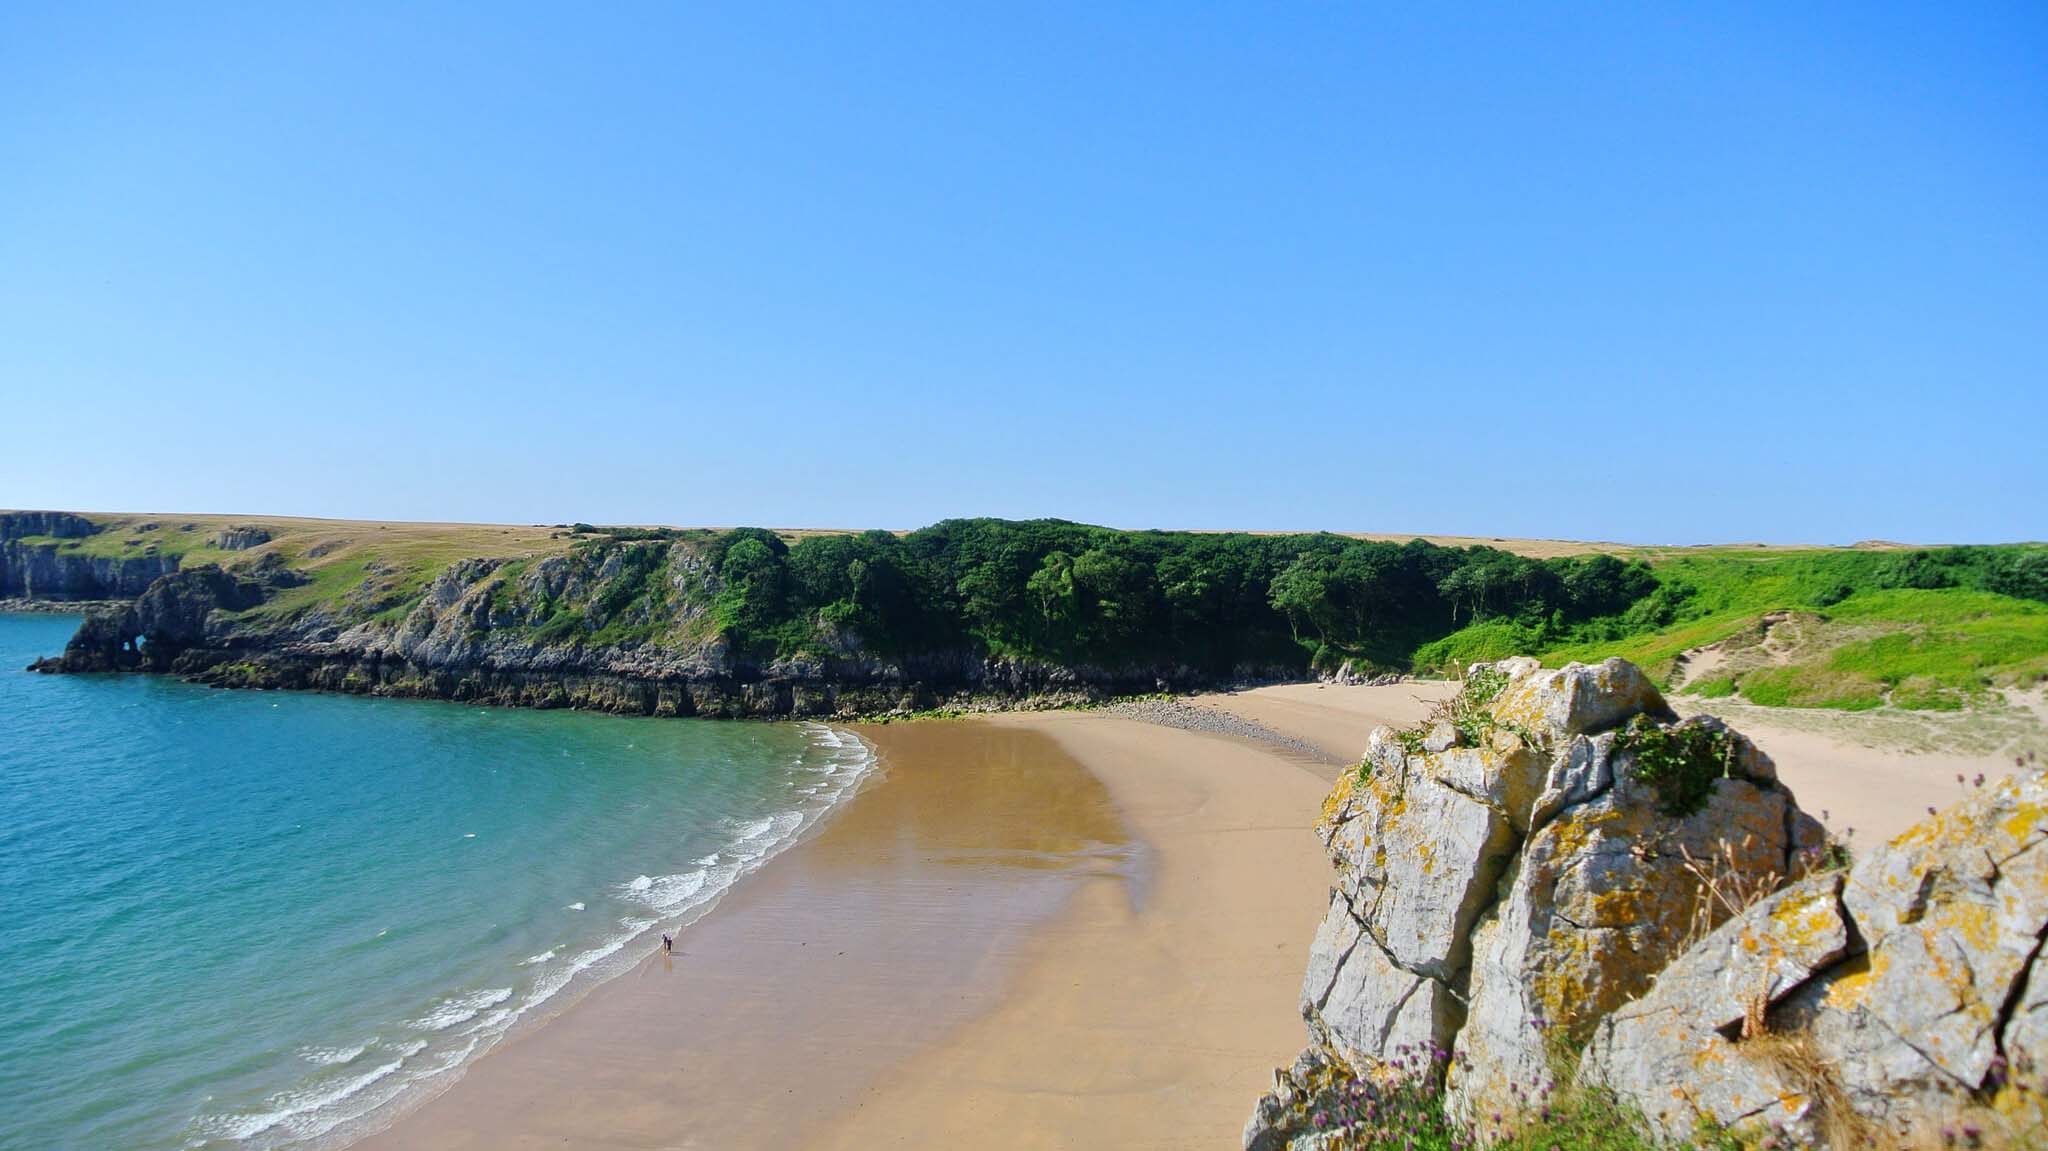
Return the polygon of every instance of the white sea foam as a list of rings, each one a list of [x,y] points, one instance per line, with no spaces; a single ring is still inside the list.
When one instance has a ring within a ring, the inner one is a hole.
[[[336,1066],[348,1064],[363,1054],[377,1039],[373,1037],[360,1044],[348,1047],[308,1047],[300,1050],[299,1055],[304,1059],[317,1065]]]
[[[429,1065],[413,1075],[414,1081],[422,1081],[433,1077],[459,1066],[474,1052],[481,1041],[481,1037],[471,1037],[465,1045],[458,1049],[453,1049],[439,1056]]]
[[[466,1036],[490,1032],[511,1020],[519,1010],[523,1010],[523,1004],[521,1008],[500,1007],[487,1013],[470,1025],[454,1033]]]
[[[738,833],[737,842],[746,843],[769,833],[773,826],[775,817],[771,816],[749,821],[729,821]]]
[[[762,859],[792,839],[806,824],[806,812],[789,810],[748,825],[746,834],[731,846],[732,853],[743,862],[753,862]]]
[[[573,911],[580,912],[585,911],[586,907],[584,902],[579,901],[567,905],[565,909]]]
[[[521,961],[517,966],[532,966],[548,962],[556,957],[557,952],[554,948],[529,957]]]
[[[651,879],[642,875],[626,887],[635,899],[659,912],[670,913],[679,909],[705,887],[709,873],[705,869]]]
[[[513,988],[488,989],[471,993],[451,996],[443,1000],[424,1016],[411,1021],[411,1026],[424,1031],[441,1031],[474,1018],[481,1012],[504,1002],[512,996]]]
[[[214,1118],[208,1126],[215,1128],[211,1133],[231,1139],[246,1140],[287,1122],[295,1117],[339,1103],[399,1070],[403,1059],[393,1059],[359,1075],[347,1079],[274,1095],[268,1100],[269,1110],[254,1114],[231,1115]]]

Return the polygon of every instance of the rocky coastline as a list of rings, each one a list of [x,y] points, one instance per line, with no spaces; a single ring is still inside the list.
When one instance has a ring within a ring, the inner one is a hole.
[[[855,637],[846,637],[840,654],[821,659],[759,661],[735,653],[716,638],[696,644],[549,642],[490,612],[495,564],[467,561],[450,566],[399,621],[350,622],[323,611],[253,622],[243,614],[303,580],[281,562],[260,562],[231,572],[210,564],[186,568],[154,580],[135,601],[87,605],[86,619],[61,655],[38,660],[29,670],[47,673],[118,672],[163,673],[218,687],[309,690],[544,709],[567,708],[630,715],[726,718],[862,718],[933,711],[1062,706],[1134,694],[1215,686],[1216,678],[1188,667],[1069,667],[946,651],[892,659],[862,652]],[[1288,668],[1236,668],[1230,682],[1270,681],[1288,677]]]
[[[138,598],[154,581],[179,569],[178,556],[159,554],[145,547],[132,555],[106,556],[71,553],[62,549],[61,541],[81,540],[98,533],[98,527],[86,517],[64,512],[0,512],[0,604],[13,611],[48,610],[40,605],[66,602],[72,609],[106,602]]]

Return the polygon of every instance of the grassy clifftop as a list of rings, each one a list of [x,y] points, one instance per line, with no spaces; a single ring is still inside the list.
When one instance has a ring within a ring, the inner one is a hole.
[[[1711,549],[1652,559],[1657,589],[1622,617],[1560,627],[1550,620],[1508,617],[1473,624],[1417,651],[1419,664],[1442,667],[1519,652],[1537,652],[1550,663],[1618,655],[1640,664],[1667,686],[1714,698],[1737,694],[1758,705],[1868,709],[1888,705],[1913,709],[1953,710],[1981,700],[1994,689],[2029,686],[2048,676],[2048,548],[2008,547],[1790,552],[1765,556]]]
[[[1625,655],[1671,687],[1771,706],[1950,710],[1997,702],[1995,692],[2048,679],[2048,547],[1646,548],[1537,541],[1393,540],[1361,536],[1121,531],[1056,521],[955,520],[907,533],[377,523],[268,517],[93,515],[93,535],[20,538],[19,544],[89,557],[177,556],[182,564],[294,572],[233,621],[242,636],[301,626],[399,628],[432,593],[477,604],[465,627],[540,646],[682,651],[714,645],[754,660],[916,659],[942,653],[1070,666],[1179,668],[1216,678],[1251,669],[1453,672],[1471,662],[1531,651],[1551,662]]]

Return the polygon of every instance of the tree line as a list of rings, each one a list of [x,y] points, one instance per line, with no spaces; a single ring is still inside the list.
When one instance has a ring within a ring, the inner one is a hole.
[[[1493,548],[1365,541],[1325,534],[1269,535],[1115,530],[1055,520],[960,519],[901,535],[884,532],[806,537],[791,544],[768,530],[738,529],[705,539],[700,552],[717,576],[713,608],[725,636],[741,650],[784,656],[826,651],[850,637],[864,650],[895,656],[959,649],[1073,665],[1178,665],[1218,673],[1245,666],[1332,665],[1347,658],[1401,668],[1418,645],[1472,623],[1503,617],[1571,623],[1624,612],[1658,586],[1647,565],[1603,555],[1537,560]]]

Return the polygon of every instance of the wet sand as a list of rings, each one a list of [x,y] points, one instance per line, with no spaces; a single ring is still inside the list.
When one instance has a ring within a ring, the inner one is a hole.
[[[1027,1149],[1232,1147],[1274,1067],[1290,1062],[1304,1041],[1296,1003],[1307,950],[1327,897],[1330,868],[1309,826],[1328,787],[1320,773],[1271,751],[1220,736],[1169,729],[1101,715],[1051,713],[980,720],[988,726],[1048,734],[1106,784],[1120,811],[1148,846],[1147,878],[1135,905],[1109,883],[1085,884],[1066,913],[1033,936],[1017,974],[995,1008],[895,1069],[859,1103],[804,1145],[824,1151],[893,1148]]]
[[[785,1148],[866,1094],[881,1074],[993,1006],[1034,936],[1084,886],[1127,899],[1146,871],[1144,853],[1127,833],[1106,788],[1047,736],[1027,729],[975,723],[917,723],[862,729],[882,753],[882,770],[819,834],[772,861],[680,937],[674,957],[653,956],[538,1027],[521,1032],[476,1062],[452,1088],[355,1146],[380,1151],[477,1148]]]

